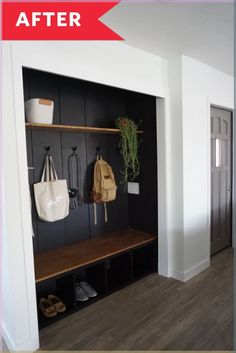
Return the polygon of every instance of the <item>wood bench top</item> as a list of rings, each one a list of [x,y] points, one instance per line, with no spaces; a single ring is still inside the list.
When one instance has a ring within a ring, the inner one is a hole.
[[[75,244],[63,247],[35,255],[35,273],[36,283],[38,283],[45,280],[82,267],[123,252],[150,242],[156,239],[155,235],[131,229],[126,229],[117,231],[88,240],[82,241]]]

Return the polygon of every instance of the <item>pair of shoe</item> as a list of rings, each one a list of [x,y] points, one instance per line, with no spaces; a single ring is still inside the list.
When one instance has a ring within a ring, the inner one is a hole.
[[[82,281],[75,284],[75,297],[76,301],[85,301],[89,299],[97,296],[97,293],[94,288],[90,286],[87,282]]]
[[[66,306],[61,300],[61,299],[55,296],[50,294],[47,298],[41,298],[39,302],[39,308],[44,316],[48,318],[52,318],[56,316],[58,314],[56,313],[61,313],[65,311],[66,310]]]

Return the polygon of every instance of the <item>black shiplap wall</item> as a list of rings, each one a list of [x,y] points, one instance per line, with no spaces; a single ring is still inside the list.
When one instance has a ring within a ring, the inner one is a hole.
[[[120,183],[120,171],[122,167],[122,161],[118,151],[118,145],[119,137],[115,135],[97,134],[88,134],[68,132],[34,131],[26,130],[27,142],[28,165],[36,167],[34,171],[29,171],[29,180],[31,188],[33,209],[33,225],[35,233],[34,244],[34,251],[37,253],[46,251],[73,243],[115,230],[130,226],[142,230],[156,233],[156,164],[155,124],[155,98],[148,96],[106,86],[29,69],[23,69],[23,76],[25,100],[38,97],[52,99],[54,103],[54,113],[53,122],[61,124],[82,125],[102,127],[114,127],[114,121],[117,117],[127,115],[136,119],[142,119],[145,131],[145,137],[140,148],[141,173],[139,179],[141,191],[141,195],[137,196],[128,195]],[[71,211],[67,218],[58,222],[48,223],[40,220],[35,209],[32,184],[40,181],[45,153],[44,146],[51,146],[51,151],[59,178],[68,178],[68,157],[71,153],[71,146],[78,146],[78,152],[81,158],[84,202],[83,206]],[[105,160],[111,164],[116,177],[118,188],[116,201],[108,204],[109,223],[105,224],[103,208],[101,204],[97,206],[98,216],[98,226],[93,225],[93,207],[89,200],[89,193],[91,189],[93,164],[97,146],[101,146],[101,152]],[[152,170],[152,177],[146,174],[148,170]],[[153,195],[148,194],[152,188]],[[145,157],[148,152],[151,158]]]
[[[131,227],[151,233],[157,234],[157,155],[156,132],[156,98],[152,96],[131,92],[127,94],[126,107],[127,115],[133,118],[137,123],[141,123],[140,128],[144,130],[144,134],[142,135],[139,150],[140,170],[140,174],[137,180],[140,182],[140,195],[133,195],[129,194],[128,199],[128,203],[129,223]]]

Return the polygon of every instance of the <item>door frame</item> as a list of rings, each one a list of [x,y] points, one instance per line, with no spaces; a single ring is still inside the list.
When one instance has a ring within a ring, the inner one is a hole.
[[[235,168],[236,163],[235,158],[236,155],[235,150],[236,146],[234,142],[234,136],[236,136],[236,127],[234,123],[234,111],[233,107],[224,106],[217,103],[213,100],[208,98],[208,134],[207,132],[208,140],[208,145],[207,160],[208,164],[207,168],[208,176],[207,175],[208,181],[208,202],[207,200],[208,206],[208,227],[209,249],[209,258],[211,258],[211,108],[216,108],[229,111],[232,115],[231,126],[231,149],[232,153],[231,158],[231,168],[232,186],[231,190],[232,210],[231,225],[231,229],[232,247],[235,248],[236,222],[233,221],[236,216],[236,207],[234,206],[235,194],[235,182],[234,178]]]

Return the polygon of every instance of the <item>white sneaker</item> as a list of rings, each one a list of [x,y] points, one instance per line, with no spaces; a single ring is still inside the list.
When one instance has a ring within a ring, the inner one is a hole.
[[[84,291],[87,296],[91,298],[94,297],[98,296],[97,295],[97,293],[94,288],[93,288],[86,282],[82,281],[81,283],[80,281],[80,285]]]
[[[86,293],[83,289],[79,284],[76,284],[75,287],[75,297],[76,301],[85,301],[89,299]]]

